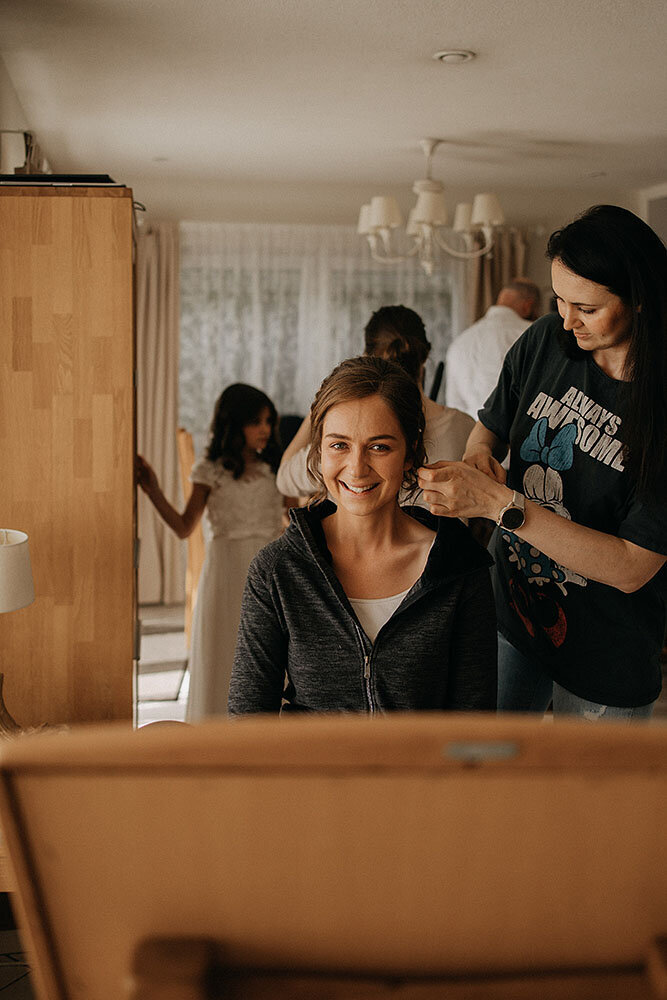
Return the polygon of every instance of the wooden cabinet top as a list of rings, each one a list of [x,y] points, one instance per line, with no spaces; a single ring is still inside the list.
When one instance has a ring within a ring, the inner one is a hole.
[[[132,198],[132,189],[127,187],[97,186],[88,187],[72,185],[61,182],[57,184],[42,184],[30,185],[10,184],[0,185],[0,196],[15,196],[26,197],[33,196],[42,197],[46,196],[55,197],[95,197]]]

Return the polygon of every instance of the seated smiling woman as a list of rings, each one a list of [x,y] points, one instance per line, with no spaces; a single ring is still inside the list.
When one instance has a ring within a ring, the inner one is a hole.
[[[374,713],[397,710],[494,710],[496,703],[496,660],[495,617],[489,572],[490,558],[460,521],[435,518],[422,508],[398,506],[400,487],[416,488],[416,469],[424,461],[422,404],[418,387],[396,364],[374,356],[346,360],[322,383],[311,408],[310,470],[321,488],[308,508],[292,509],[290,525],[281,538],[264,547],[251,563],[245,590],[228,706],[230,715],[285,711]]]

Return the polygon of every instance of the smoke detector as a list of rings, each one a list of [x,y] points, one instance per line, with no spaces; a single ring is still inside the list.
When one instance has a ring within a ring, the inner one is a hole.
[[[470,50],[453,50],[442,50],[433,54],[432,58],[437,61],[447,64],[452,65],[458,64],[473,60],[476,56],[476,53]]]

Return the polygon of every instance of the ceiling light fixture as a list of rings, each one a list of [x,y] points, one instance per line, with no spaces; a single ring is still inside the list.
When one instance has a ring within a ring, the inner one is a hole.
[[[426,274],[432,275],[440,250],[456,258],[474,259],[490,253],[493,245],[493,227],[504,224],[504,215],[497,196],[491,193],[476,194],[472,203],[460,203],[456,207],[452,230],[458,234],[466,249],[457,249],[445,241],[440,232],[447,225],[447,213],[442,182],[433,179],[431,175],[432,156],[435,150],[445,140],[429,138],[420,141],[426,159],[425,177],[414,182],[412,191],[417,195],[417,201],[408,218],[406,233],[414,242],[405,255],[392,254],[392,230],[402,226],[403,219],[395,197],[376,196],[361,207],[357,232],[368,239],[372,258],[381,263],[391,264],[404,261],[415,255]],[[481,232],[484,242],[480,248],[473,248],[474,237]]]

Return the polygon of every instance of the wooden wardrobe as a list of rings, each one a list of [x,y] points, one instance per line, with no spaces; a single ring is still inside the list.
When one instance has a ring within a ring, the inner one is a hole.
[[[35,603],[21,610],[0,615],[0,669],[5,675],[4,696],[8,709],[22,726],[132,719],[135,637],[135,494],[133,482],[135,423],[132,239],[133,193],[124,187],[68,187],[28,184],[0,186],[0,526],[27,531],[36,593]]]

